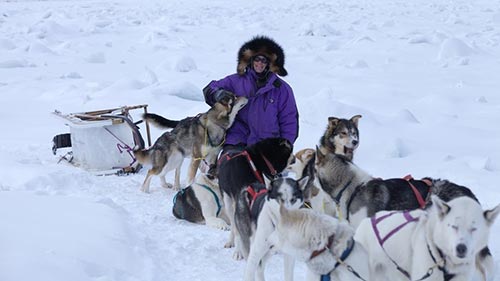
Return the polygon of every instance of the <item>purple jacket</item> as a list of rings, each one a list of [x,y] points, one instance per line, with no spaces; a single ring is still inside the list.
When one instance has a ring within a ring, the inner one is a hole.
[[[234,123],[227,133],[225,143],[234,145],[239,144],[251,145],[263,139],[271,137],[282,137],[287,139],[293,144],[298,136],[298,112],[292,89],[286,82],[281,79],[273,72],[269,72],[267,83],[257,90],[256,81],[256,74],[252,69],[248,69],[243,75],[236,74],[230,75],[220,80],[211,82],[204,88],[205,100],[211,106],[215,103],[213,93],[220,88],[233,92],[237,96],[244,96],[248,98],[248,102],[246,106],[239,111]]]

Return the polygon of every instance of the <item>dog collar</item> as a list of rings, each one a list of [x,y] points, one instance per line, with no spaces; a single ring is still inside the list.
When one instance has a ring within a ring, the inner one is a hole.
[[[312,259],[316,257],[324,252],[328,249],[330,248],[333,243],[334,239],[334,235],[330,235],[332,236],[329,236],[327,245],[324,247],[322,249],[313,251],[309,259]]]

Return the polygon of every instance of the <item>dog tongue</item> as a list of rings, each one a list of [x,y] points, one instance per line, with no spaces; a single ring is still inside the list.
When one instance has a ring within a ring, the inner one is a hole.
[[[353,153],[353,149],[352,148],[344,147],[344,152],[347,154],[352,154]]]

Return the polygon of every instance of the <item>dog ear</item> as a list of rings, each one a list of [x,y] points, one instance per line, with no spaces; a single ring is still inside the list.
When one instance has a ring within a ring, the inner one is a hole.
[[[496,218],[500,212],[500,204],[495,207],[495,208],[488,210],[484,211],[483,215],[487,222],[488,226],[491,226],[494,222]]]
[[[304,176],[306,177],[303,177],[297,181],[298,186],[300,190],[304,191],[307,186],[309,180],[309,176]]]
[[[363,116],[359,115],[354,115],[356,116],[353,116],[350,120],[354,123],[357,128],[358,126],[358,120]]]
[[[328,117],[328,127],[331,128],[335,128],[338,124],[340,120],[339,118],[335,117],[331,116],[333,117]]]
[[[434,205],[438,212],[438,216],[441,220],[449,213],[450,209],[451,209],[449,205],[447,204],[437,196],[436,195],[432,195],[431,198],[433,206]]]

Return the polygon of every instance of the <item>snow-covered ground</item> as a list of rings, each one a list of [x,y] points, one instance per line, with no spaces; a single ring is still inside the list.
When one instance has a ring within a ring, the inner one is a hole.
[[[176,120],[208,110],[200,90],[210,81],[235,72],[237,49],[255,35],[268,35],[282,45],[286,54],[287,81],[293,87],[300,112],[300,135],[295,148],[315,147],[325,128],[328,115],[347,118],[357,114],[364,115],[360,122],[361,144],[355,155],[355,163],[378,178],[401,177],[410,173],[416,178],[427,176],[447,179],[471,188],[487,209],[500,203],[500,129],[500,0],[420,1],[393,0],[311,1],[244,1],[160,0],[131,1],[0,1],[0,120],[3,124],[0,145],[0,281],[36,280],[121,280],[241,280],[245,262],[232,260],[232,250],[222,248],[229,233],[174,219],[171,213],[173,191],[162,189],[158,178],[153,179],[150,195],[138,191],[147,170],[128,176],[98,176],[59,161],[50,151],[52,136],[70,130],[51,113],[56,109],[66,113],[111,108],[125,105],[148,104],[148,110]],[[499,222],[493,226],[490,245],[497,267],[500,262]],[[282,280],[281,257],[275,256],[266,272],[270,280]],[[302,279],[306,267],[297,265],[296,280]],[[153,139],[162,132],[152,129]]]

